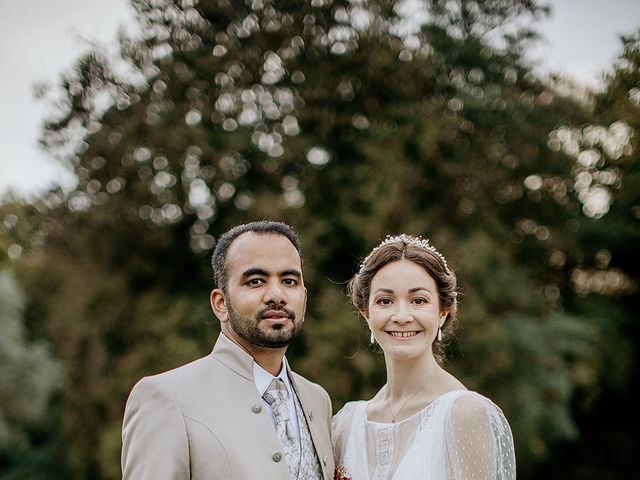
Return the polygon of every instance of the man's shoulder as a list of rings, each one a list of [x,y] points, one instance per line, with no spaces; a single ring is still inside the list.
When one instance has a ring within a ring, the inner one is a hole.
[[[294,371],[290,371],[296,384],[303,384],[311,388],[316,388],[323,389],[323,387],[317,383],[313,382],[302,375]]]
[[[291,373],[295,384],[297,389],[304,389],[312,391],[316,393],[320,393],[324,394],[328,396],[328,394],[322,386],[317,383],[311,381],[302,375],[292,371]]]
[[[216,369],[218,363],[213,360],[210,355],[207,355],[172,369],[143,377],[138,383],[157,384],[161,384],[170,387],[199,381],[204,372],[210,372]]]

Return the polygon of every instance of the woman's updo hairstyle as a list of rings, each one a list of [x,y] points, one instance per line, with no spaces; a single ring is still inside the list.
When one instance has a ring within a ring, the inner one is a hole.
[[[405,260],[410,261],[422,267],[434,280],[438,289],[439,302],[441,311],[447,311],[448,315],[442,327],[442,341],[436,340],[433,344],[433,352],[438,363],[443,364],[445,356],[445,346],[452,336],[458,324],[457,315],[457,280],[455,274],[450,270],[444,257],[427,240],[417,236],[402,234],[395,236],[389,236],[370,252],[360,265],[360,269],[349,282],[348,288],[353,304],[360,313],[367,316],[371,282],[376,273],[386,265],[395,261]]]

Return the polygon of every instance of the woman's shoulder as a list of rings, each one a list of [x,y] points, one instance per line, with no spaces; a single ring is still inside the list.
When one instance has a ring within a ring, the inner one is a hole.
[[[343,407],[333,416],[333,421],[345,419],[352,417],[355,413],[361,409],[366,407],[367,401],[361,400],[359,401],[352,401],[345,403]]]
[[[445,394],[441,400],[443,400],[446,416],[456,423],[469,424],[476,423],[482,419],[487,420],[493,419],[501,422],[505,419],[502,410],[490,399],[477,392],[469,390],[457,390]]]
[[[488,409],[499,409],[499,407],[489,398],[473,390],[461,390],[456,392],[452,402],[456,409],[464,412],[469,411],[474,412],[481,408]]]
[[[345,404],[332,418],[331,426],[332,436],[336,442],[341,442],[343,437],[349,429],[348,427],[351,425],[358,412],[363,411],[366,407],[366,401],[352,401]]]
[[[454,389],[440,395],[436,400],[437,402],[451,406],[456,406],[463,409],[465,405],[471,408],[478,408],[481,406],[496,406],[492,400],[477,392],[472,390],[462,389]]]

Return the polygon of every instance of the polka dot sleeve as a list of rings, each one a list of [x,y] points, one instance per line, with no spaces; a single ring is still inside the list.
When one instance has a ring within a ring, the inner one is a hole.
[[[445,424],[445,448],[447,456],[447,462],[448,478],[452,480],[515,480],[515,459],[512,434],[506,419],[498,407],[486,398],[476,394],[466,394],[456,399],[451,408]]]

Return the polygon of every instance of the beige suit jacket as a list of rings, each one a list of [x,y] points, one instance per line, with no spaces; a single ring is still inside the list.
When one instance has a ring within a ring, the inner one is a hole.
[[[269,413],[263,406],[253,380],[253,358],[221,333],[210,355],[178,368],[158,375],[143,378],[132,390],[126,405],[123,427],[122,467],[124,480],[258,480],[284,480],[289,478],[287,463],[280,453],[282,448]],[[330,439],[331,403],[329,396],[323,388],[290,371],[291,382],[302,405],[322,469],[325,480],[333,479],[334,464]]]

